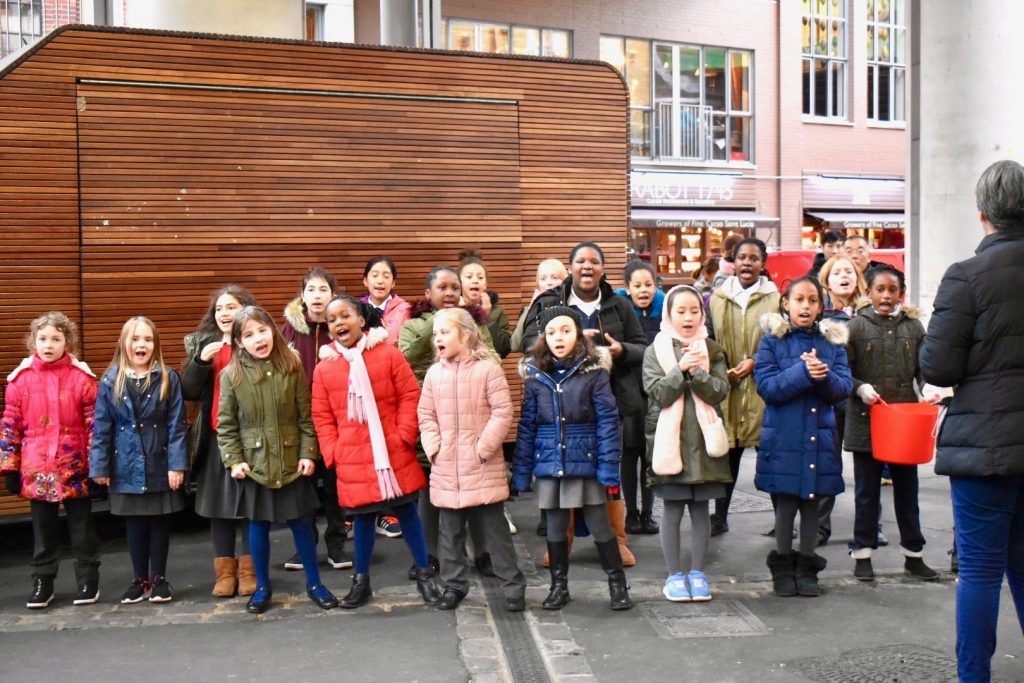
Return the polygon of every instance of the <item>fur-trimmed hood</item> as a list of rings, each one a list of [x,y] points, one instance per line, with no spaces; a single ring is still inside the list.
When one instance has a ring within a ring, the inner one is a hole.
[[[902,313],[908,318],[914,320],[920,320],[923,314],[920,308],[912,304],[903,303],[898,307],[898,312]],[[873,310],[872,303],[868,297],[863,297],[858,299],[855,305],[855,309],[860,315],[865,309]]]
[[[422,298],[413,303],[411,315],[412,318],[419,318],[436,311],[428,299]],[[488,314],[484,312],[483,307],[479,305],[467,306],[459,306],[470,313],[474,320],[479,325],[486,325],[488,322]]]
[[[586,373],[601,369],[611,373],[613,362],[609,348],[601,345],[594,348],[594,352],[582,361],[582,365],[578,368],[580,373]],[[524,355],[520,360],[518,367],[518,371],[521,377],[525,380],[531,379],[535,373],[541,372],[537,368],[531,355]]]
[[[287,304],[284,310],[284,318],[297,333],[304,335],[310,334],[309,320],[307,320],[305,307],[301,297],[297,297]]]
[[[827,341],[836,346],[845,346],[849,339],[849,332],[845,324],[827,319],[819,321],[816,325],[817,329]],[[763,331],[780,339],[785,337],[792,329],[791,323],[778,313],[769,313],[762,316],[760,320],[760,326]]]
[[[37,355],[33,354],[23,360],[8,376],[8,382],[12,381],[22,372],[31,366]],[[85,362],[78,359],[73,354],[66,354],[70,359],[70,364],[74,367],[95,379],[96,375]],[[58,362],[59,360],[53,362]]]

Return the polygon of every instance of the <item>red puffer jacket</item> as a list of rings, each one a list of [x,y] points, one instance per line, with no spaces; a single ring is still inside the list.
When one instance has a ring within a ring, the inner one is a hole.
[[[5,406],[0,433],[0,472],[20,472],[22,477],[21,497],[46,502],[58,502],[68,498],[84,498],[90,495],[88,456],[91,444],[97,390],[94,375],[86,364],[67,355],[49,364],[36,355],[25,361],[9,376],[5,394]]]
[[[348,420],[349,363],[342,357],[317,364],[314,374],[312,406],[313,416],[323,458],[327,466],[334,468],[337,476],[339,503],[343,508],[352,509],[382,501],[372,451],[368,425]],[[415,447],[418,434],[417,407],[420,393],[417,381],[407,361],[397,348],[386,342],[387,336],[384,328],[375,328],[368,333],[363,357],[372,387],[387,446],[391,466],[403,495],[413,493],[426,487],[426,479],[416,458]]]

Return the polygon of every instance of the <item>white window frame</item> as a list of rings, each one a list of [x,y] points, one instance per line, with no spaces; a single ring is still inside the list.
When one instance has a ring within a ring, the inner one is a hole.
[[[538,56],[558,58],[572,58],[573,52],[573,32],[569,29],[517,23],[510,24],[457,17],[444,17],[443,21],[444,31],[444,49],[451,49],[451,26],[453,22],[465,24],[472,24],[474,28],[474,40],[473,51],[482,52],[479,48],[481,44],[481,29],[485,27],[503,29],[508,30],[508,38],[509,52],[499,54],[521,54],[513,52],[513,33],[515,29],[539,30],[540,38],[538,45],[541,52],[534,56]],[[568,53],[565,57],[555,55],[543,55],[544,33],[558,32],[566,34]]]
[[[867,18],[867,35],[874,33],[871,52],[867,56],[867,71],[874,77],[866,79],[873,91],[869,93],[867,117],[871,123],[885,125],[906,125],[906,56],[907,48],[905,19],[907,10],[907,0],[897,0],[902,6],[903,23],[899,22],[892,0],[890,0],[888,21],[877,21],[880,0],[873,0],[871,4],[872,12]],[[879,118],[879,74],[882,69],[889,69],[888,118]],[[890,52],[888,60],[881,60],[877,29],[887,29],[889,33]],[[897,112],[897,101],[903,100],[903,111],[900,116]],[[902,50],[895,49],[902,33]],[[902,98],[897,91],[898,83],[903,87]],[[896,77],[902,73],[902,80]]]
[[[801,20],[809,23],[811,30],[809,52],[801,45],[802,60],[801,69],[808,63],[809,82],[808,99],[808,111],[803,111],[803,102],[801,108],[805,120],[834,121],[847,121],[849,117],[849,41],[850,15],[847,0],[839,0],[838,8],[842,10],[842,15],[833,14],[831,0],[826,0],[826,11],[824,15],[818,13],[818,0],[810,0],[801,12]],[[827,41],[825,54],[818,54],[814,26],[818,21],[825,21],[827,27],[834,20],[842,25],[842,45],[838,55],[832,55]],[[822,115],[814,112],[816,80],[814,66],[814,61],[823,61],[826,65],[826,113]],[[834,65],[841,65],[841,83],[836,83]],[[840,102],[842,111],[832,111],[833,104],[837,98]]]

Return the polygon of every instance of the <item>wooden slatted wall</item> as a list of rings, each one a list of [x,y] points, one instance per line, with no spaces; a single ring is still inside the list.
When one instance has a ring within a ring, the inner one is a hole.
[[[121,323],[130,315],[147,314],[160,326],[169,362],[182,362],[181,337],[196,326],[210,291],[232,280],[245,285],[276,315],[297,292],[302,272],[313,264],[331,268],[344,291],[362,294],[361,271],[367,257],[383,252],[395,258],[399,268],[398,292],[411,301],[422,296],[425,272],[468,246],[479,249],[487,260],[491,282],[513,322],[532,291],[536,262],[552,256],[566,259],[573,243],[590,238],[607,248],[609,276],[617,280],[624,261],[628,204],[627,96],[619,76],[602,64],[192,35],[66,26],[0,77],[0,292],[4,313],[0,325],[0,370],[5,376],[25,355],[24,336],[31,319],[43,311],[62,308],[81,321],[85,357],[98,372],[109,362]],[[506,362],[511,378],[518,355]],[[0,514],[13,503],[0,497]]]

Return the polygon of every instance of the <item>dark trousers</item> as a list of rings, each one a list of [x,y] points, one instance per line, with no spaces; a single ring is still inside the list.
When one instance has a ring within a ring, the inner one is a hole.
[[[623,444],[620,469],[623,496],[628,513],[637,513],[637,491],[639,486],[641,498],[639,512],[648,513],[652,512],[654,503],[653,488],[648,482],[647,473],[648,463],[646,455],[646,441],[644,431],[644,415],[624,416],[621,421]]]
[[[954,517],[956,546],[959,557],[959,579],[957,583],[956,617],[958,673],[962,683],[989,682],[991,674],[991,660],[996,648],[997,625],[1001,589],[1005,574],[1015,606],[1019,623],[1024,631],[1024,476],[977,479],[950,478]]]
[[[100,544],[91,513],[91,499],[64,499],[64,504],[73,552],[75,557],[75,576],[79,585],[98,580],[100,561]],[[31,564],[33,577],[56,577],[60,559],[60,540],[59,503],[32,500],[30,504],[34,541],[34,550]]]
[[[418,505],[418,510],[424,530],[429,555],[439,558],[440,516],[440,509],[433,505],[430,500],[430,489],[428,484],[427,488],[421,490]],[[489,552],[488,545],[488,540],[482,524],[477,515],[471,515],[466,518],[473,545],[475,557],[478,558]],[[429,481],[429,470],[425,473]]]
[[[468,582],[465,577],[466,571],[466,544],[467,528],[473,519],[486,540],[491,557],[495,574],[501,581],[504,594],[509,598],[518,598],[524,595],[526,585],[524,576],[519,569],[517,559],[507,521],[504,516],[502,502],[460,509],[439,508],[439,556],[441,576],[447,586],[452,587],[464,594],[468,592]],[[480,549],[475,548],[476,555],[480,554]]]
[[[322,483],[322,487],[317,487],[318,498],[322,508],[327,525],[323,535],[325,544],[329,550],[336,548],[343,548],[347,537],[344,523],[345,519],[344,511],[339,504],[337,489],[337,477],[333,468],[328,468],[322,460],[316,460],[316,475]],[[319,534],[314,515],[310,515],[314,536],[314,543],[318,542]]]
[[[719,518],[726,519],[731,501],[732,496],[737,480],[740,468],[741,458],[746,447],[738,446],[731,449],[728,454],[732,479],[730,483],[726,484],[726,497],[715,499],[715,513]]]
[[[826,540],[832,535],[831,515],[835,504],[835,496],[825,496],[820,498],[819,503],[819,535],[823,535]],[[835,410],[836,432],[837,436],[836,441],[837,456],[841,462],[842,456],[842,442],[845,430],[845,409],[838,405]]]
[[[868,548],[875,549],[878,545],[878,525],[880,509],[881,475],[884,463],[875,459],[870,452],[854,451],[855,505],[854,539],[850,546],[852,550]],[[900,533],[900,544],[904,550],[916,553],[921,552],[925,544],[920,525],[918,501],[918,479],[916,466],[889,464],[892,476],[894,505],[897,522]]]

